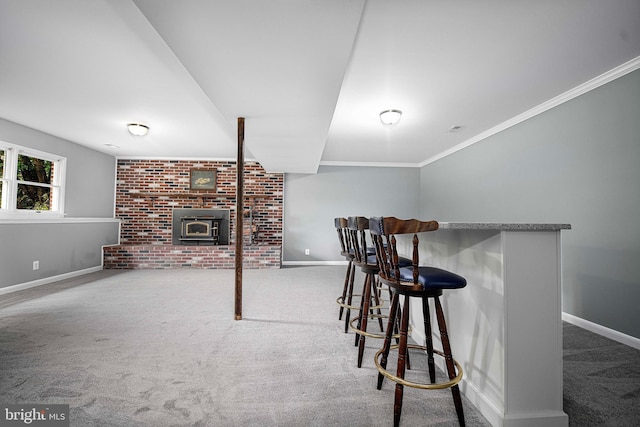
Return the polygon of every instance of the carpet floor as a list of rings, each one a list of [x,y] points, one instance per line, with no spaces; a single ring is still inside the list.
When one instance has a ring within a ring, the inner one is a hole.
[[[564,390],[563,409],[569,416],[569,426],[581,427],[602,426],[640,426],[640,351],[568,323],[563,323],[563,386]]]
[[[5,295],[0,303],[0,402],[12,404],[31,403],[70,404],[71,426],[388,426],[392,421],[394,388],[388,381],[380,392],[375,387],[377,371],[371,360],[381,341],[369,339],[363,368],[357,369],[353,333],[345,334],[335,301],[341,289],[344,267],[303,267],[274,270],[245,270],[243,278],[243,321],[234,321],[234,270],[107,270],[80,278]],[[458,425],[450,390],[430,392],[410,389],[405,392],[402,425]],[[468,426],[487,426],[486,420],[465,400],[466,420]],[[420,369],[418,357],[413,357],[414,371]]]
[[[344,266],[322,266],[243,271],[243,321],[233,321],[234,270],[107,270],[68,280],[0,296],[0,404],[70,404],[70,426],[387,426],[392,424],[394,386],[388,380],[379,392],[375,386],[377,374],[372,358],[382,341],[368,338],[363,368],[356,368],[357,351],[352,333],[345,334],[335,301],[341,290]],[[616,364],[602,352],[603,363],[586,368],[585,362],[595,344],[593,337],[582,338],[565,325],[565,340],[571,334],[570,350],[565,349],[565,377],[565,407],[572,425],[638,425],[638,353],[631,352],[623,362]],[[405,388],[402,425],[456,426],[457,421],[450,390],[428,391]],[[462,396],[467,426],[489,426],[488,421]],[[609,390],[612,380],[618,389],[597,407],[595,393]],[[419,354],[411,358],[414,374],[425,370],[424,361]]]

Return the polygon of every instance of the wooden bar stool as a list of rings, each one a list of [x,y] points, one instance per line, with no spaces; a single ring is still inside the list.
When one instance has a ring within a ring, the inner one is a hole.
[[[348,263],[347,266],[342,294],[337,298],[336,303],[340,306],[339,315],[339,320],[342,320],[344,311],[346,308],[345,327],[345,333],[348,332],[349,326],[350,312],[352,308],[357,309],[358,307],[352,305],[353,291],[353,287],[355,272],[355,266],[353,262],[355,257],[351,239],[348,230],[348,219],[339,217],[334,219],[334,222],[337,233],[340,246],[340,253]]]
[[[358,316],[354,317],[350,322],[351,328],[356,334],[355,339],[355,345],[359,346],[357,367],[361,368],[366,337],[379,338],[384,338],[384,331],[383,316],[381,310],[385,302],[380,298],[377,280],[378,267],[375,255],[375,249],[371,246],[367,246],[366,232],[369,227],[369,219],[364,217],[348,217],[348,229],[349,235],[354,252],[354,258],[353,262],[355,266],[360,268],[365,275],[362,294]],[[377,334],[366,331],[369,318],[377,318],[379,323],[381,333]],[[353,325],[357,320],[357,326]]]
[[[375,253],[375,247],[368,245],[367,238],[369,227],[369,219],[365,217],[348,217],[348,229],[352,247],[355,255],[353,263],[365,274],[365,278],[358,316],[350,320],[351,329],[355,332],[355,346],[359,346],[357,367],[361,368],[366,337],[382,339],[386,336],[383,319],[389,317],[382,314],[381,309],[384,305],[384,301],[380,297],[381,283],[376,279],[379,270]],[[367,331],[368,319],[377,319],[380,327],[380,333]],[[411,266],[413,261],[399,256],[398,262],[401,267]],[[399,319],[394,325],[394,331],[393,338],[399,341]],[[409,370],[409,359],[407,354],[407,366]],[[389,288],[389,295],[391,299],[392,294]]]
[[[379,269],[378,278],[389,287],[393,293],[386,334],[383,348],[376,353],[374,361],[379,372],[377,389],[381,389],[385,377],[396,383],[394,410],[394,427],[399,425],[401,415],[404,386],[425,389],[436,389],[451,388],[458,419],[460,426],[465,426],[462,402],[458,384],[463,374],[460,364],[453,359],[443,311],[440,301],[440,297],[445,289],[458,289],[466,286],[466,279],[451,272],[434,267],[420,266],[417,233],[433,231],[438,229],[437,221],[402,220],[392,217],[370,218],[369,228],[375,248]],[[430,383],[419,383],[405,380],[406,357],[408,348],[420,349],[426,351],[428,360]],[[421,298],[423,312],[426,342],[426,346],[408,345],[409,310],[411,298]],[[403,267],[399,266],[395,235],[413,234],[412,267]],[[430,298],[434,301],[436,316],[439,327],[443,351],[434,350],[433,346],[429,304]],[[401,315],[399,344],[391,346],[392,335],[389,328],[395,323],[400,296],[404,297]],[[434,354],[442,356],[445,361],[449,381],[436,383]],[[391,374],[386,368],[390,349],[398,350],[397,370],[396,375]]]

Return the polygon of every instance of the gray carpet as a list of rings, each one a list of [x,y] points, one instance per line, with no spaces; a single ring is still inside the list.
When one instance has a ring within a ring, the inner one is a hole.
[[[569,425],[578,427],[601,426],[640,426],[640,351],[565,322],[563,326],[564,362],[564,399],[563,404],[565,412],[569,414]]]
[[[0,297],[6,301],[0,311],[0,403],[63,403],[71,406],[71,426],[386,426],[392,422],[393,388],[389,383],[379,392],[375,387],[376,372],[371,359],[380,342],[371,339],[365,355],[367,365],[357,369],[353,334],[344,334],[335,300],[341,289],[344,267],[337,266],[244,271],[244,321],[233,321],[234,271],[224,270],[107,271],[55,285],[56,291],[42,287]],[[404,398],[403,425],[458,425],[449,390],[429,392],[408,389]],[[466,418],[469,426],[488,425],[483,417],[465,400]],[[413,369],[420,369],[417,357]]]
[[[353,334],[344,334],[335,300],[341,289],[344,266],[285,268],[278,270],[244,270],[244,320],[233,321],[234,272],[230,270],[157,270],[105,271],[53,284],[0,296],[0,403],[19,404],[27,403],[70,404],[71,426],[386,426],[392,424],[393,386],[388,381],[380,392],[374,387],[377,373],[371,360],[381,341],[368,339],[364,367],[357,369]],[[428,391],[406,388],[402,418],[403,426],[427,425],[454,426],[458,424],[449,390]],[[626,421],[638,421],[637,412],[626,412],[631,406],[617,406],[615,401],[638,402],[638,378],[626,380],[615,369],[607,374],[612,365],[602,365],[584,374],[565,373],[566,388],[592,389],[593,372],[599,372],[599,387],[608,391],[607,378],[625,381],[623,392],[603,403],[603,408]],[[621,425],[592,403],[597,398],[585,390],[586,404],[581,393],[564,393],[570,420],[580,420],[580,425]],[[487,421],[463,398],[467,426],[488,426]],[[417,354],[412,360],[414,374],[424,370],[423,361]],[[585,344],[577,337],[576,356]],[[585,416],[581,418],[569,411],[576,409]],[[637,353],[629,360],[637,365]],[[586,408],[598,408],[587,414]]]

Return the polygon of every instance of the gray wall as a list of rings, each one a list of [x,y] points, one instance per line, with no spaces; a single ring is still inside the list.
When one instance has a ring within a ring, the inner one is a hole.
[[[422,168],[421,173],[422,217],[454,221],[552,222],[571,223],[572,230],[562,232],[563,244],[563,311],[640,339],[640,205],[640,71],[636,71],[570,101],[472,146]]]
[[[77,220],[52,222],[12,223],[0,220],[0,287],[30,282],[101,265],[101,245],[118,242],[118,224],[113,222]],[[65,209],[68,218],[113,218],[115,182],[115,158],[50,135],[4,120],[0,118],[0,140],[50,153],[61,155],[67,158]],[[32,260],[40,260],[40,270],[33,271]]]
[[[0,288],[7,286],[45,279],[69,273],[77,272],[102,265],[102,246],[109,243],[116,243],[118,236],[118,224],[113,222],[81,222],[77,223],[58,223],[0,224],[0,237],[2,244],[0,251]],[[33,271],[33,260],[39,260],[40,269]]]
[[[339,254],[339,246],[334,224],[334,217],[391,215],[403,218],[415,217],[419,210],[419,168],[396,168],[321,166],[316,175],[298,174],[286,174],[284,186],[284,236],[283,261],[311,262],[328,261],[343,261]],[[386,195],[387,200],[381,200],[377,194],[381,191]],[[305,257],[304,250],[310,248],[310,255]]]

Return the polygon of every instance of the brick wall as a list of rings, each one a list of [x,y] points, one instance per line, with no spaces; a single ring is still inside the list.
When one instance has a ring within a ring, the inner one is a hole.
[[[236,165],[234,161],[203,161],[119,159],[117,165],[116,198],[116,217],[121,220],[120,246],[105,248],[105,268],[163,268],[184,267],[205,268],[233,268],[233,254],[235,247],[235,215]],[[256,162],[246,162],[244,176],[245,208],[252,208],[254,225],[258,227],[258,236],[254,244],[245,248],[244,264],[252,268],[263,266],[273,266],[276,251],[279,267],[282,242],[283,212],[283,174],[269,174]],[[210,247],[172,246],[172,212],[173,208],[199,208],[230,209],[230,247]],[[192,168],[217,169],[216,192],[221,196],[213,198],[198,198],[199,192],[190,192],[189,187],[190,172]],[[172,197],[167,196],[147,197],[139,193],[171,193]],[[249,230],[249,217],[244,217],[244,229]],[[225,261],[229,256],[231,260],[231,267]],[[149,253],[156,257],[151,262]],[[148,248],[154,246],[163,246],[163,248]],[[252,195],[261,196],[252,199]],[[253,246],[265,246],[260,249]],[[257,260],[248,261],[252,257]]]

